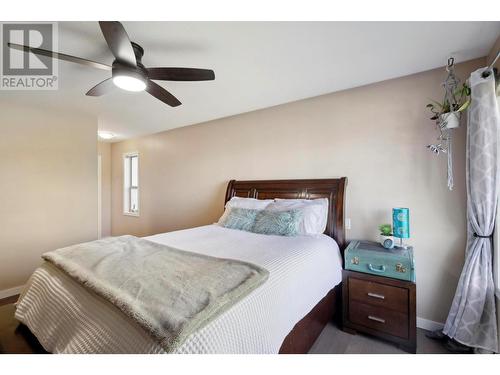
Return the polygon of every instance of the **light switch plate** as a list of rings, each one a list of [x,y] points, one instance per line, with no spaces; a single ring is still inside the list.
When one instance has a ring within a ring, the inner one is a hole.
[[[346,218],[345,221],[345,228],[346,230],[350,230],[351,228],[351,220],[350,218]]]

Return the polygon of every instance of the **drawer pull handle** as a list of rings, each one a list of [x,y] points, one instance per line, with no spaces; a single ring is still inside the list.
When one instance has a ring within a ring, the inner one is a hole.
[[[385,319],[380,318],[373,316],[369,315],[368,318],[369,319],[380,323],[384,323],[385,325]]]
[[[369,292],[366,294],[371,297],[383,300],[385,299],[385,296],[383,295],[378,294]]]
[[[373,272],[382,273],[384,273],[386,269],[387,268],[383,265],[382,265],[378,268],[374,267],[372,264],[368,264],[368,269]]]

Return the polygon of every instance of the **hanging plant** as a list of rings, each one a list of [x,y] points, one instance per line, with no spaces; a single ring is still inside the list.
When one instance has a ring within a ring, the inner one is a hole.
[[[452,137],[452,129],[459,127],[461,114],[467,109],[470,103],[469,97],[471,92],[470,87],[465,83],[460,86],[460,80],[456,77],[454,69],[454,59],[449,57],[446,69],[448,74],[446,79],[443,83],[445,94],[442,102],[433,101],[426,105],[432,115],[431,120],[435,121],[439,134],[438,141],[440,142],[436,144],[430,144],[426,147],[438,156],[441,153],[447,153],[447,183],[449,190],[452,190],[454,185],[453,176]]]
[[[431,120],[436,120],[438,125],[443,125],[448,128],[454,128],[458,127],[461,113],[467,109],[470,104],[470,89],[468,85],[464,83],[462,86],[451,92],[451,95],[445,95],[445,97],[441,103],[433,100],[432,103],[427,104],[426,106],[430,111],[432,115]]]

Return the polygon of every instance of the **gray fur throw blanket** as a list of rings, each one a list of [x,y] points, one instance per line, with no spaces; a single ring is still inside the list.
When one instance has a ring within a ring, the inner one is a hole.
[[[188,336],[214,319],[266,281],[269,275],[268,271],[255,265],[241,261],[211,257],[173,248],[129,235],[112,237],[67,247],[43,254],[42,258],[52,263],[76,280],[113,304],[152,335],[167,352],[172,352],[181,345]]]

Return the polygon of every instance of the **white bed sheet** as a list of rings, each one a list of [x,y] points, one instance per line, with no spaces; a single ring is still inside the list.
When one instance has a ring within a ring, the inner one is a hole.
[[[338,246],[333,239],[325,235],[292,237],[270,236],[223,228],[216,224],[150,236],[145,239],[182,249],[212,256],[236,259],[254,263],[267,269],[270,273],[268,281],[234,306],[188,338],[175,353],[278,353],[284,339],[298,321],[304,317],[329,291],[341,281],[341,256]],[[47,262],[34,272],[17,306],[16,318],[27,325],[47,351],[55,353],[164,353],[163,349],[140,327],[128,318],[113,305],[84,287]]]

